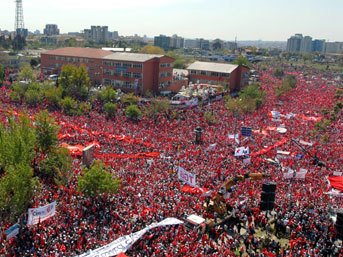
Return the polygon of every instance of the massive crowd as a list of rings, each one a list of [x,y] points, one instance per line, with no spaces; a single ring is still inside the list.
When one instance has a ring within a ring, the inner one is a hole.
[[[143,236],[126,254],[132,256],[231,256],[237,255],[262,256],[338,256],[343,254],[337,242],[334,223],[330,218],[329,208],[343,208],[342,198],[327,196],[328,187],[326,177],[342,169],[343,158],[342,153],[342,112],[327,130],[327,138],[324,143],[321,134],[311,135],[316,119],[325,118],[321,110],[333,108],[335,88],[333,75],[319,73],[309,70],[305,74],[299,71],[289,70],[297,79],[297,87],[279,100],[275,94],[275,88],[281,81],[273,76],[271,70],[260,70],[261,87],[266,93],[266,103],[254,113],[235,118],[227,111],[224,101],[215,102],[204,106],[178,111],[177,118],[161,114],[156,121],[143,116],[139,122],[128,121],[121,109],[114,120],[108,120],[101,114],[94,112],[77,118],[66,116],[58,112],[52,113],[61,127],[61,143],[86,145],[94,141],[98,142],[97,155],[112,168],[112,172],[122,180],[120,192],[114,195],[102,195],[94,199],[86,197],[76,191],[77,179],[81,171],[81,160],[74,157],[71,182],[65,187],[46,185],[35,196],[32,206],[37,207],[57,200],[57,212],[55,216],[35,226],[23,226],[17,238],[6,241],[4,237],[0,238],[0,256],[75,256],[109,243],[122,236],[139,230],[152,223],[168,217],[183,219],[186,215],[195,214],[209,219],[213,216],[203,208],[204,196],[182,192],[183,183],[178,180],[174,167],[179,166],[197,175],[197,186],[216,192],[225,179],[240,174],[255,172],[267,173],[270,177],[261,181],[246,181],[238,184],[227,200],[231,205],[240,222],[233,226],[223,225],[202,231],[189,229],[184,225],[156,228]],[[261,155],[255,154],[248,166],[234,156],[236,141],[228,139],[228,134],[238,133],[241,126],[251,127],[254,132],[252,138],[240,138],[240,146],[249,146],[250,153],[256,153],[284,139],[284,143]],[[261,185],[268,180],[277,182],[275,210],[268,214],[259,210]],[[302,168],[309,170],[304,180],[284,180],[282,166],[298,170]],[[159,151],[160,158],[111,158],[109,154],[133,154]],[[255,234],[258,229],[276,234],[280,238],[289,240],[287,246],[269,236],[262,237]],[[279,159],[281,165],[276,165],[264,159],[275,159],[277,150],[288,151],[292,154]],[[295,138],[314,143],[311,147],[307,146],[308,153],[304,152],[291,140]],[[2,109],[15,108],[8,100],[8,90],[2,89]],[[202,144],[194,144],[194,131],[197,126],[203,129]],[[217,120],[216,124],[208,124],[204,117],[204,111],[211,111]],[[273,121],[269,116],[271,110],[277,110],[282,114],[281,121]],[[281,134],[273,129],[282,123],[288,132]],[[311,156],[317,156],[326,166],[314,165]],[[124,136],[135,140],[122,140],[110,135]],[[216,144],[213,149],[209,149],[210,144]],[[36,108],[28,111],[34,113]]]

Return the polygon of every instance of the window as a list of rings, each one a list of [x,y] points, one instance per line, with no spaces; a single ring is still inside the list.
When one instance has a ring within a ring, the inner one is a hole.
[[[133,73],[133,78],[141,78],[142,76],[142,74],[140,73]]]
[[[134,64],[131,66],[134,68],[142,68],[142,64],[136,64],[138,63]]]
[[[207,71],[201,71],[200,74],[203,75],[207,75],[206,72]]]

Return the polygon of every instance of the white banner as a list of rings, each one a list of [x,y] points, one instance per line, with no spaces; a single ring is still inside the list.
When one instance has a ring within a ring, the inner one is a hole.
[[[280,117],[280,112],[276,111],[271,111],[272,118],[277,119],[281,118]]]
[[[293,170],[289,169],[289,171],[288,172],[283,174],[283,178],[288,179],[305,179],[307,172],[307,170],[302,168],[298,171],[300,172],[296,172]]]
[[[206,151],[213,151],[216,147],[217,143],[213,143],[215,144],[210,144],[208,148],[207,147]]]
[[[44,206],[36,208],[29,208],[28,213],[28,220],[27,224],[29,225],[33,225],[38,224],[38,223],[50,218],[51,217],[55,215],[56,205],[56,201]]]
[[[240,140],[239,142],[239,134],[228,134],[228,138],[230,139],[234,139],[237,144],[239,144]]]
[[[182,224],[184,222],[175,218],[167,218],[162,221],[158,223],[153,223],[145,228],[137,232],[122,237],[117,239],[109,244],[102,247],[96,249],[92,251],[92,250],[79,256],[80,257],[109,257],[118,255],[120,253],[125,252],[138,240],[147,232],[151,229],[162,226]]]
[[[18,235],[20,226],[18,223],[16,223],[5,231],[6,236],[6,240],[8,240]]]
[[[333,176],[342,176],[342,172],[336,171],[334,171],[333,174]]]
[[[340,191],[335,189],[332,189],[328,192],[324,194],[326,194],[330,195],[334,197],[343,197],[343,192]]]
[[[193,187],[197,186],[196,185],[196,175],[186,171],[186,170],[181,167],[177,167],[178,174],[178,178],[187,184]]]
[[[313,143],[312,142],[308,142],[301,140],[299,140],[299,143],[303,145],[309,146],[313,146]]]
[[[249,152],[249,147],[240,147],[235,149],[235,153],[234,156],[242,156],[249,155],[250,151]]]

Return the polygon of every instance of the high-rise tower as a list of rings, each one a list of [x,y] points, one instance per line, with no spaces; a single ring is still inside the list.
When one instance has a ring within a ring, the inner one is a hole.
[[[22,0],[15,0],[16,4],[15,22],[15,31],[19,30],[24,29],[24,22],[23,13]]]
[[[24,28],[23,8],[22,4],[22,0],[15,0],[16,6],[15,23],[15,30],[17,35],[20,35],[26,38],[28,34],[28,30]]]

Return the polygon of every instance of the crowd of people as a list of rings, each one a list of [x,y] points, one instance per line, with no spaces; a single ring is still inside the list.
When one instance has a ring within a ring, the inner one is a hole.
[[[137,122],[128,121],[121,108],[113,120],[106,119],[104,115],[94,111],[79,117],[67,116],[58,111],[51,113],[60,125],[60,143],[86,145],[97,141],[96,155],[110,166],[113,174],[121,179],[121,188],[117,194],[104,194],[94,198],[86,197],[77,191],[77,179],[82,171],[81,158],[73,159],[72,177],[67,186],[43,185],[42,190],[35,195],[32,207],[42,206],[57,200],[56,216],[34,226],[22,226],[18,236],[6,241],[4,235],[0,240],[0,256],[76,256],[109,243],[120,237],[137,231],[154,222],[160,221],[167,217],[173,217],[184,220],[187,215],[196,214],[206,219],[213,218],[213,214],[206,211],[203,206],[205,195],[182,192],[183,182],[179,180],[175,168],[179,166],[196,175],[197,187],[206,188],[215,194],[225,180],[233,176],[256,172],[266,173],[269,177],[259,181],[248,180],[238,184],[227,199],[239,221],[231,226],[226,225],[209,228],[205,231],[190,229],[183,224],[152,229],[134,244],[127,252],[128,256],[283,256],[339,256],[343,254],[338,241],[334,224],[328,212],[329,208],[343,208],[342,198],[332,197],[326,194],[329,188],[326,177],[332,175],[334,171],[341,171],[343,162],[342,111],[324,132],[327,137],[323,141],[323,133],[314,133],[316,121],[326,118],[321,110],[334,108],[336,86],[332,74],[322,74],[313,70],[307,70],[305,74],[287,67],[289,73],[297,77],[297,87],[280,98],[276,97],[275,90],[281,80],[274,77],[271,70],[260,70],[261,87],[266,93],[266,102],[253,113],[235,117],[227,110],[224,101],[213,102],[208,105],[177,111],[175,116],[162,114],[154,120],[144,116]],[[262,184],[267,181],[277,182],[275,209],[270,213],[260,211],[259,207]],[[252,157],[249,165],[233,155],[237,146],[248,146]],[[289,168],[297,171],[301,168],[308,170],[305,179],[285,179],[283,174]],[[254,134],[250,137],[239,137],[239,145],[227,135],[238,133],[242,126],[252,127]],[[120,158],[120,154],[152,153],[159,153],[159,158]],[[8,98],[8,90],[3,89],[2,108],[21,108],[12,105]],[[292,139],[302,140],[314,143],[305,152],[297,146]],[[201,144],[194,144],[195,135],[194,131],[198,126],[203,129]],[[204,116],[205,111],[211,111],[216,119],[216,123],[208,124]],[[270,117],[271,110],[280,111],[281,117],[279,121],[273,121]],[[277,150],[289,151],[289,155],[277,156]],[[287,129],[287,133],[280,133],[274,129],[281,126]],[[271,235],[288,240],[286,244],[282,244]],[[324,165],[313,164],[313,156],[317,157]],[[263,238],[257,234],[257,230],[267,231]],[[266,160],[278,157],[277,165]],[[3,231],[12,224],[1,223]],[[27,110],[32,114],[36,112],[36,108]],[[125,136],[129,140],[120,140],[120,136]],[[118,154],[117,159],[110,156],[114,153]],[[270,147],[283,140],[277,147]],[[262,148],[269,151],[261,153]]]

